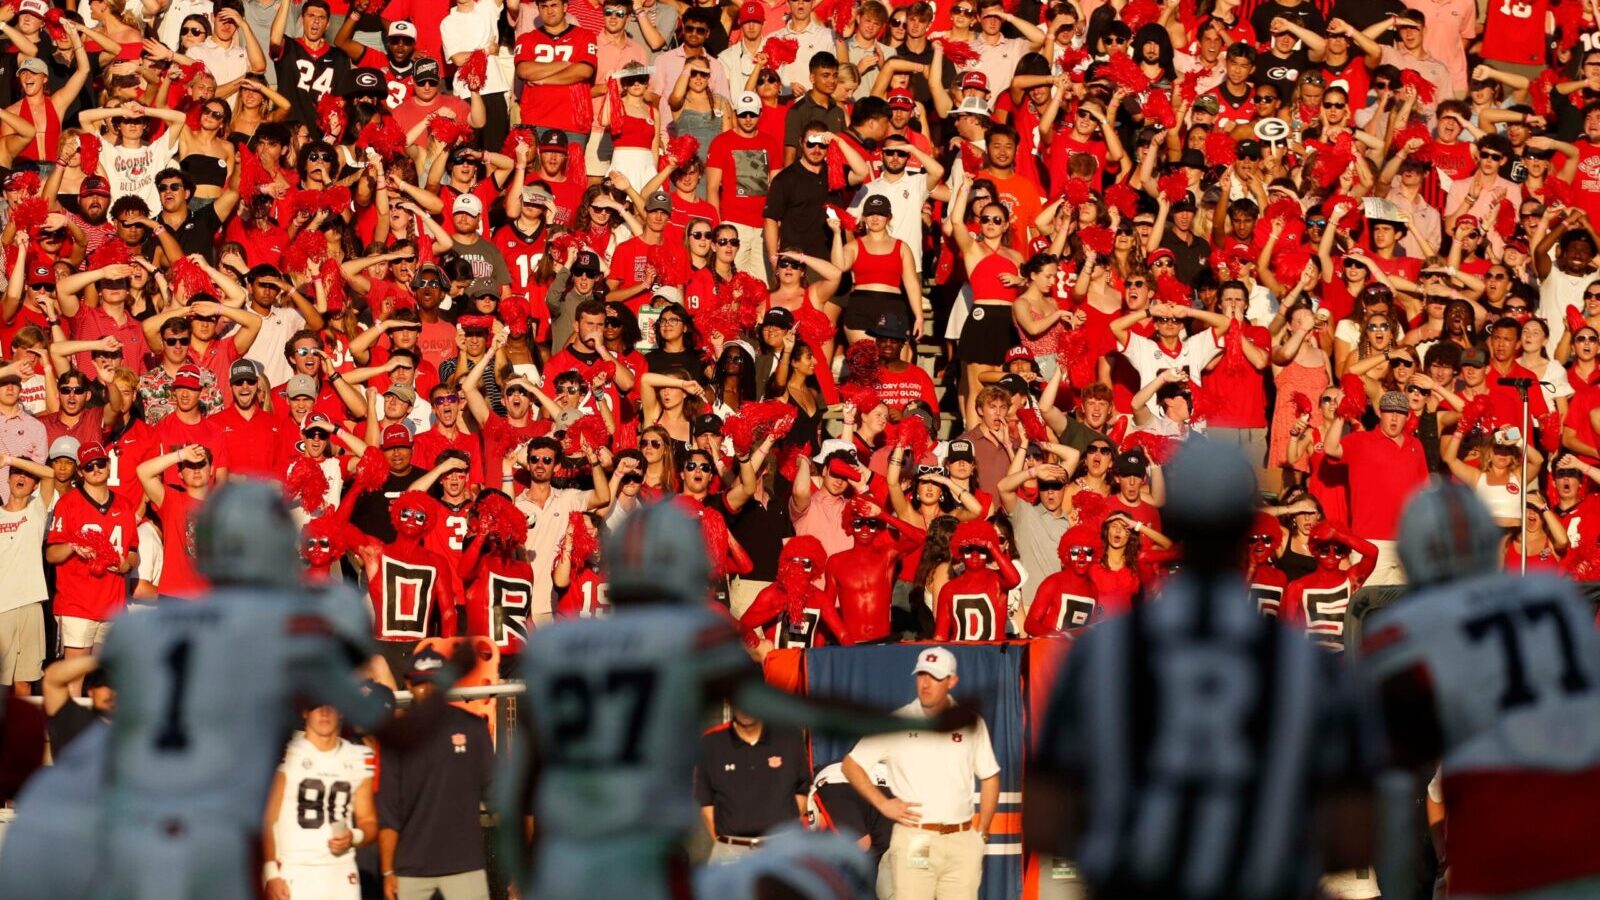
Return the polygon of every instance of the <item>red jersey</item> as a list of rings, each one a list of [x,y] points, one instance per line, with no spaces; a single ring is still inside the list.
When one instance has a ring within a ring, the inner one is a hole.
[[[162,531],[162,568],[158,586],[161,595],[185,598],[196,598],[207,590],[209,582],[198,573],[195,567],[193,516],[202,503],[184,491],[167,488],[159,511]]]
[[[385,545],[378,562],[378,572],[369,581],[368,591],[373,611],[374,639],[387,642],[414,642],[430,636],[456,636],[456,599],[450,587],[450,571],[447,561],[421,546]],[[439,622],[433,621],[437,606]]]
[[[573,575],[571,582],[559,601],[554,615],[561,618],[603,618],[611,615],[612,609],[607,592],[607,585],[597,572],[587,567]]]
[[[1487,4],[1487,12],[1482,35],[1482,55],[1485,60],[1528,66],[1544,66],[1546,62],[1546,50],[1550,37],[1545,26],[1549,9],[1548,0],[1503,0]]]
[[[510,296],[527,296],[530,291],[535,270],[545,251],[547,229],[541,228],[532,236],[526,235],[510,223],[495,230],[491,240],[503,257],[510,273]]]
[[[528,637],[528,616],[534,588],[532,568],[527,561],[508,561],[497,555],[483,555],[479,560],[475,573],[466,593],[466,612],[468,632],[476,636],[486,636],[494,642],[502,655],[514,655],[520,652]]]
[[[997,642],[1006,639],[1007,591],[1002,587],[999,574],[989,568],[965,572],[945,584],[938,597],[935,612],[935,640],[962,642]]]
[[[1256,118],[1253,98],[1254,92],[1250,85],[1246,85],[1242,97],[1234,97],[1227,92],[1228,82],[1224,82],[1205,94],[1218,100],[1219,110],[1214,120],[1219,127],[1228,127],[1251,123]]]
[[[81,531],[96,531],[106,536],[112,546],[122,555],[138,549],[136,509],[133,504],[113,492],[104,505],[95,501],[80,487],[61,496],[54,508],[46,545],[75,543]],[[91,563],[74,554],[56,567],[54,609],[55,615],[106,621],[121,610],[126,598],[126,580],[123,574],[98,574]]]
[[[569,132],[584,132],[589,130],[593,116],[589,81],[568,85],[525,84],[521,98],[521,121]],[[570,26],[553,35],[541,24],[517,39],[515,50],[515,62],[586,64],[593,67],[597,64],[596,33],[582,27]]]
[[[1600,216],[1600,145],[1581,139],[1573,142],[1579,151],[1577,170],[1573,180],[1573,185],[1576,190],[1576,204],[1592,216]]]

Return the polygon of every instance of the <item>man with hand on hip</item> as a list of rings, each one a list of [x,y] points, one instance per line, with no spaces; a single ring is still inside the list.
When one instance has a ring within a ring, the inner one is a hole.
[[[986,725],[980,717],[972,726],[953,732],[912,731],[868,737],[860,740],[843,762],[844,774],[856,791],[883,815],[896,823],[880,877],[892,877],[893,895],[899,900],[949,900],[978,897],[985,846],[1000,797],[999,769]],[[920,650],[914,671],[918,698],[895,712],[904,716],[933,718],[955,704],[950,694],[958,682],[956,657],[942,646]],[[867,773],[879,762],[885,765],[893,798],[885,797]],[[980,797],[977,821],[973,821],[971,796],[975,779],[979,783]]]

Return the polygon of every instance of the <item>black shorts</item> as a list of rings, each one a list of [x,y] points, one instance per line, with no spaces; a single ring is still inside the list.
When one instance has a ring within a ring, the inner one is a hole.
[[[1008,350],[1020,342],[1009,305],[975,304],[971,310],[956,346],[956,359],[962,362],[986,365],[999,366],[1003,364]]]
[[[839,322],[842,328],[864,332],[874,325],[887,313],[898,312],[905,315],[908,323],[915,320],[903,293],[872,290],[858,290],[851,293]]]

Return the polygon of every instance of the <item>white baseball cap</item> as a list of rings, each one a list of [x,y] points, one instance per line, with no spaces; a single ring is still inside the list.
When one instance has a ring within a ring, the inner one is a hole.
[[[416,26],[411,22],[407,20],[397,20],[389,24],[386,33],[386,37],[408,37],[414,40],[418,38],[418,32]]]
[[[478,196],[469,193],[459,195],[452,204],[452,214],[464,214],[481,218],[483,213],[483,202]]]
[[[982,98],[974,97],[966,97],[954,111],[953,115],[972,115],[991,119],[991,113],[987,104]]]
[[[762,108],[761,98],[755,92],[746,91],[737,95],[734,101],[733,107],[736,114],[753,112],[760,113]]]
[[[933,647],[919,651],[917,663],[913,671],[913,675],[926,673],[938,680],[945,680],[957,673],[957,661],[952,652],[943,647]]]

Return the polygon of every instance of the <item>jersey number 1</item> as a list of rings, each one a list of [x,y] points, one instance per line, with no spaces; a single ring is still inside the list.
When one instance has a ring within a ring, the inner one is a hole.
[[[161,731],[156,735],[156,748],[163,752],[181,752],[187,749],[189,741],[182,713],[182,709],[187,687],[187,676],[192,648],[191,641],[186,637],[172,644],[162,659],[168,673],[168,689]]]

